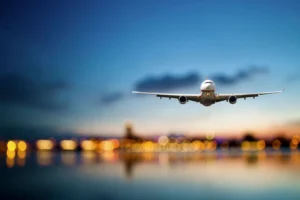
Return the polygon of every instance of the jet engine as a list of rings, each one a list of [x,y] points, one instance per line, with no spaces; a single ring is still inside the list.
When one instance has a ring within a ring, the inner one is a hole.
[[[229,103],[231,104],[235,104],[237,101],[237,97],[235,96],[230,96],[228,99]]]
[[[188,99],[186,96],[180,96],[178,99],[181,104],[183,104],[187,103]]]

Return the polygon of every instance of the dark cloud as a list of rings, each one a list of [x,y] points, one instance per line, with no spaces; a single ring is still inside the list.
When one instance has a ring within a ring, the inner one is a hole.
[[[19,105],[34,108],[45,110],[54,110],[66,108],[66,104],[59,102],[56,98],[60,93],[70,87],[67,83],[63,81],[58,81],[46,82],[39,79],[38,77],[32,78],[23,74],[13,74],[5,74],[0,77],[0,103],[3,103],[13,105]]]
[[[152,76],[147,77],[138,81],[135,86],[135,90],[144,91],[167,91],[180,88],[184,88],[196,85],[201,79],[199,74],[194,72],[192,72],[185,75],[179,76],[168,74],[160,77]]]
[[[222,86],[223,84],[224,86],[237,84],[240,82],[251,79],[252,78],[257,75],[262,74],[266,74],[270,71],[269,70],[267,67],[261,66],[257,66],[253,65],[248,67],[247,68],[238,70],[235,74],[231,75],[228,75],[223,73],[213,74],[211,77],[212,81],[213,79],[215,83]]]
[[[101,97],[100,100],[100,104],[104,105],[108,105],[120,100],[124,98],[126,96],[122,93],[120,92],[116,92],[114,93],[108,94]]]

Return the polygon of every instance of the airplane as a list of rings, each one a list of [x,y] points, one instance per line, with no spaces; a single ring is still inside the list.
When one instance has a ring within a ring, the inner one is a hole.
[[[185,104],[189,101],[191,101],[199,103],[206,107],[210,106],[218,102],[225,101],[229,102],[231,104],[235,104],[239,98],[244,98],[244,99],[248,98],[253,97],[253,99],[261,95],[280,93],[284,91],[284,89],[280,91],[266,92],[255,93],[235,94],[219,94],[215,93],[215,89],[216,89],[215,83],[211,80],[207,79],[201,83],[200,90],[201,92],[198,94],[180,94],[164,93],[142,92],[136,91],[132,91],[132,93],[139,94],[156,95],[156,97],[165,98],[174,99],[178,99],[179,103],[181,104]]]

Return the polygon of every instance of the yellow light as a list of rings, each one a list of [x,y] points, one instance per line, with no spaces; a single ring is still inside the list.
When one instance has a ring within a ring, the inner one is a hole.
[[[257,148],[258,150],[262,150],[265,149],[265,141],[263,140],[259,140],[257,143]]]
[[[85,140],[81,142],[81,146],[83,150],[91,151],[96,149],[96,143],[94,141],[90,140]]]
[[[241,146],[242,150],[244,150],[245,151],[250,149],[250,142],[248,141],[243,141]]]
[[[60,143],[62,149],[65,150],[74,150],[76,149],[77,145],[76,141],[72,140],[62,140]]]
[[[158,143],[163,146],[164,146],[168,144],[169,140],[170,139],[166,136],[161,136],[160,138],[159,136]]]
[[[142,147],[144,151],[153,151],[155,148],[155,144],[154,146],[153,142],[149,141],[142,143]]]
[[[18,156],[20,159],[24,159],[26,156],[26,152],[24,151],[18,151]]]
[[[13,151],[7,150],[6,154],[7,158],[12,159],[16,158],[15,157],[15,151]]]
[[[26,142],[22,141],[19,141],[18,144],[18,149],[21,151],[26,151],[27,147],[27,146]]]
[[[200,141],[194,141],[192,144],[193,148],[196,150],[204,150],[205,149],[205,145]]]
[[[281,143],[279,140],[274,140],[276,141],[273,141],[272,145],[273,149],[277,149],[275,150],[280,149]]]
[[[16,143],[13,141],[9,141],[7,144],[7,149],[10,151],[15,151],[17,147]]]
[[[114,150],[114,146],[113,142],[109,141],[102,141],[100,144],[100,148],[105,151],[110,151]]]
[[[53,149],[54,144],[53,143],[51,140],[38,140],[36,143],[37,148],[40,150],[49,150]]]

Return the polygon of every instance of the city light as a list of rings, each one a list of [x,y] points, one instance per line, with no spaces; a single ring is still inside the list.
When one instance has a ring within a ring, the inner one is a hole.
[[[75,150],[77,148],[77,144],[76,141],[72,140],[62,140],[60,143],[62,149],[65,150]]]
[[[7,144],[7,149],[10,151],[15,151],[17,147],[16,143],[13,141],[9,141]]]
[[[281,142],[278,140],[274,140],[272,144],[273,149],[277,150],[280,149],[281,145]]]
[[[12,159],[14,159],[16,154],[15,151],[13,151],[7,150],[6,154],[7,158]]]
[[[96,148],[97,146],[95,142],[91,140],[85,140],[81,142],[81,147],[83,150],[90,151],[96,150]]]
[[[36,143],[37,148],[40,150],[49,150],[53,149],[54,146],[53,141],[49,140],[38,140]]]
[[[21,151],[26,151],[27,147],[27,146],[26,142],[22,141],[19,141],[17,147],[18,145],[18,149]]]
[[[102,141],[100,144],[100,149],[106,151],[110,151],[114,150],[114,143],[111,141]]]
[[[265,146],[265,141],[263,140],[259,140],[257,143],[257,149],[260,150],[264,150],[266,145]]]

